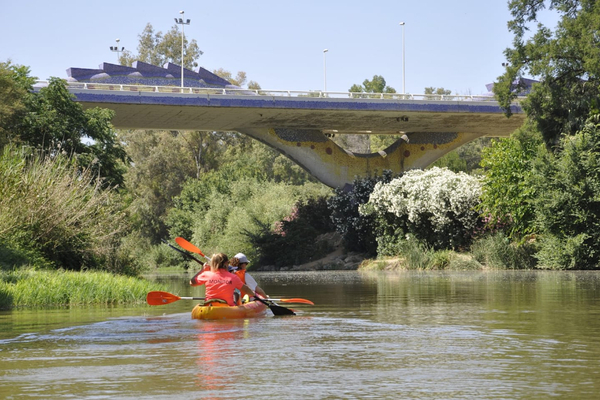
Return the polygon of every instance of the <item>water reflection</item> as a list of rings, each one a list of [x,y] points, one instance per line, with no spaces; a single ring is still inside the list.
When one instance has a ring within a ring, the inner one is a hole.
[[[0,313],[0,397],[93,398],[233,398],[259,395],[266,398],[543,398],[595,398],[600,387],[598,368],[600,361],[600,274],[591,272],[412,272],[382,273],[349,271],[304,273],[258,273],[252,274],[272,297],[301,297],[313,300],[316,306],[294,305],[300,315],[286,318],[269,317],[244,320],[198,321],[189,318],[194,302],[182,301],[158,307],[128,307],[22,311]],[[166,278],[171,292],[181,295],[201,295],[187,285],[188,276],[183,274]]]

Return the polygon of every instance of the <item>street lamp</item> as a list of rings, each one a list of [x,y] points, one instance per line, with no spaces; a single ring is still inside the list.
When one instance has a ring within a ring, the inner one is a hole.
[[[183,89],[184,85],[184,25],[189,25],[191,21],[190,19],[185,20],[182,18],[175,18],[176,23],[181,25],[182,27],[182,34],[181,65],[181,86]],[[184,15],[184,11],[183,10],[179,12],[182,16]]]
[[[118,42],[119,44],[120,40],[119,38],[116,39],[117,45],[118,46],[110,46],[110,50],[117,53],[117,61],[119,64],[120,60],[120,51],[121,53],[124,49],[124,47],[120,47],[119,49]]]
[[[402,26],[402,60],[403,66],[402,70],[403,74],[403,94],[405,94],[406,93],[405,88],[405,37],[404,33],[405,27],[405,22],[401,22],[398,24]]]
[[[324,92],[328,91],[327,90],[327,86],[326,71],[326,54],[328,51],[328,49],[324,49],[323,51],[324,63]]]

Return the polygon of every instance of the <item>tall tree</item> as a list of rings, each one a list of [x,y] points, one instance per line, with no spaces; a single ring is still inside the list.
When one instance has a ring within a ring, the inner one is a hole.
[[[385,79],[379,75],[374,75],[372,80],[365,79],[361,85],[355,84],[348,90],[351,92],[376,93],[396,93],[396,91],[393,87],[387,86]]]
[[[514,34],[513,47],[505,50],[505,55],[508,62],[505,73],[499,77],[494,89],[495,94],[508,115],[510,115],[510,103],[523,89],[519,84],[519,78],[528,73],[539,81],[533,88],[523,106],[529,117],[536,123],[542,134],[547,146],[552,147],[557,145],[561,135],[571,135],[580,130],[590,114],[598,113],[600,90],[600,2],[593,0],[511,0],[508,5],[513,18],[508,24],[508,28]],[[555,12],[560,17],[557,28],[553,31],[538,21],[539,12],[547,8]],[[539,22],[531,35],[528,31],[535,22]]]
[[[32,88],[35,78],[29,77],[30,71],[28,67],[14,65],[9,61],[5,62],[0,62],[0,149],[5,145],[16,138],[12,128],[23,116],[26,110],[25,100],[28,93]]]
[[[161,31],[156,32],[149,22],[139,36],[138,55],[126,50],[120,56],[120,64],[130,66],[135,60],[158,66],[162,66],[169,61],[180,66],[182,49],[181,40],[181,34],[176,23],[164,36]],[[184,36],[184,54],[183,63],[185,68],[192,69],[198,67],[198,59],[203,53],[200,49],[195,39],[189,40]]]

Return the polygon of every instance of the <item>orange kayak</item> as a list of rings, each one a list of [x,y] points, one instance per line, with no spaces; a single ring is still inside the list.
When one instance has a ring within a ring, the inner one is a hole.
[[[194,307],[192,311],[192,319],[207,319],[211,320],[218,319],[236,319],[257,317],[265,314],[267,307],[264,303],[256,301],[252,301],[239,306],[231,306],[221,303],[211,303],[210,305],[204,306],[199,304]]]

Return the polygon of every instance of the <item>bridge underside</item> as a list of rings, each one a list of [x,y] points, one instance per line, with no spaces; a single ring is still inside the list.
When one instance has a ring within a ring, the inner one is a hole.
[[[524,114],[515,106],[512,118],[506,118],[495,101],[441,101],[350,99],[321,99],[275,96],[243,96],[198,94],[194,95],[128,92],[95,91],[72,89],[78,100],[85,108],[100,107],[112,109],[117,113],[112,122],[116,128],[131,129],[205,130],[236,131],[250,136],[276,149],[300,165],[319,180],[330,187],[343,187],[350,184],[357,177],[372,176],[388,169],[398,174],[409,169],[426,167],[453,149],[482,136],[508,136],[523,123]],[[407,135],[383,151],[370,154],[356,154],[341,148],[328,137],[329,133],[342,134],[376,134]]]

